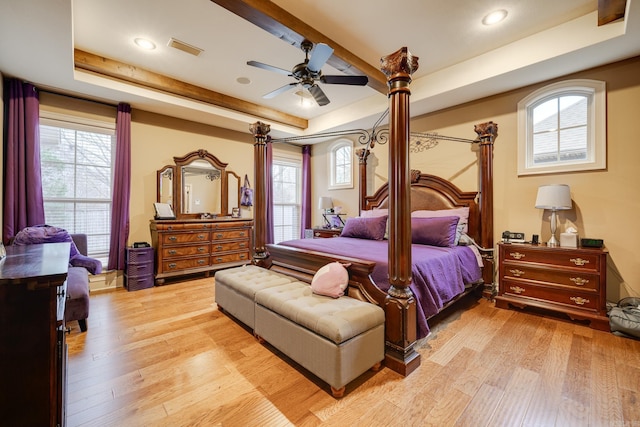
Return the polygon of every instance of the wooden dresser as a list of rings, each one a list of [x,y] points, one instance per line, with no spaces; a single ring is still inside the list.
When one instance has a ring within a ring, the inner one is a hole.
[[[64,314],[66,294],[66,281],[70,251],[70,243],[48,243],[23,246],[7,246],[7,257],[0,262],[0,353],[0,424],[8,426],[65,426],[66,367],[67,353],[65,334]]]
[[[167,278],[199,273],[209,274],[209,272],[224,268],[246,264],[251,260],[253,220],[230,218],[202,220],[152,220],[150,225],[153,246],[156,254],[155,273],[155,280],[157,285],[163,284]]]
[[[606,271],[607,249],[548,247],[544,245],[538,245],[507,243],[499,243],[499,291],[496,300],[496,307],[506,308],[510,305],[522,308],[533,307],[564,313],[572,319],[588,321],[592,328],[609,331],[609,322],[606,312]]]

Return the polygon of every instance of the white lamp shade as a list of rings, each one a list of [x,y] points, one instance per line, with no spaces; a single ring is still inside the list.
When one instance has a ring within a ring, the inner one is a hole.
[[[319,198],[318,207],[319,209],[326,210],[331,209],[333,206],[331,197],[325,196],[323,196]]]
[[[555,184],[551,185],[540,186],[538,190],[535,207],[541,209],[564,210],[571,209],[572,203],[569,186],[564,184]]]

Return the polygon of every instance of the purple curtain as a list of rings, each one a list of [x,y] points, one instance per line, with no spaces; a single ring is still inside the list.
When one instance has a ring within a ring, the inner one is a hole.
[[[266,195],[265,199],[266,205],[266,243],[274,243],[274,221],[273,198],[273,181],[272,177],[273,153],[271,140],[269,137],[266,142],[266,162],[265,166],[266,176]]]
[[[302,181],[301,212],[301,238],[305,238],[305,230],[311,228],[312,217],[311,219],[312,212],[311,207],[312,207],[311,194],[311,145],[306,145],[302,147]]]
[[[129,232],[129,217],[131,157],[131,108],[128,104],[120,103],[117,108],[116,129],[116,150],[111,217],[111,226],[108,270],[124,270],[125,264],[125,253]]]
[[[5,244],[18,232],[28,226],[45,224],[41,175],[39,133],[39,100],[37,88],[29,83],[24,83],[16,79],[6,79],[4,90],[5,97],[4,168],[4,181],[3,240]]]

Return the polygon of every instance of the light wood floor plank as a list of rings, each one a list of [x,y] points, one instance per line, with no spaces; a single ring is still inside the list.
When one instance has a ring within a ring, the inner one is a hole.
[[[418,344],[422,365],[406,379],[384,367],[380,372],[368,372],[347,386],[346,397],[334,400],[327,385],[268,345],[258,344],[252,333],[216,308],[213,278],[203,278],[132,292],[121,290],[92,294],[87,333],[80,333],[75,323],[69,337],[67,426],[337,426],[448,425],[469,426],[498,425],[553,426],[574,425],[603,425],[640,426],[640,341],[619,337],[553,317],[495,308],[491,301],[469,299],[431,321],[432,335]]]

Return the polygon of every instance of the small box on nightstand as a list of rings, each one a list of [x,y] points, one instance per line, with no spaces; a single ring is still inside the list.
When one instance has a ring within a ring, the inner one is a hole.
[[[560,247],[577,248],[578,246],[578,237],[577,233],[560,233]]]

